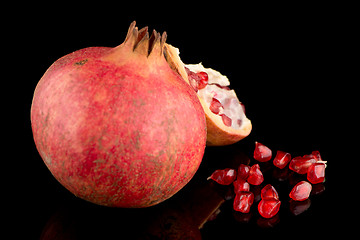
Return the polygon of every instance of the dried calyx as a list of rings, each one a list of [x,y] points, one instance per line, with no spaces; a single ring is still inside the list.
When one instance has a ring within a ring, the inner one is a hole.
[[[148,57],[151,55],[156,55],[161,56],[167,36],[165,31],[162,35],[154,30],[149,38],[148,27],[145,27],[139,30],[136,26],[135,20],[130,26],[124,43],[125,46],[130,46],[134,52],[139,52],[137,53],[143,54]]]

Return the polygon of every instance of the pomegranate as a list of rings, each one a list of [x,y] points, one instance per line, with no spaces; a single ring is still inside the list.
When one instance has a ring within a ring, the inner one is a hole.
[[[179,73],[182,77],[194,90],[197,94],[205,112],[207,125],[207,146],[216,146],[229,145],[239,141],[250,134],[252,127],[251,121],[246,117],[244,105],[239,101],[235,92],[229,88],[230,82],[228,78],[217,71],[213,69],[204,67],[201,63],[197,64],[184,64],[179,57],[179,50],[169,44],[165,44],[165,55],[171,67]]]
[[[40,154],[46,165],[57,180],[75,195],[88,201],[101,205],[117,207],[147,207],[161,202],[171,197],[190,181],[198,168],[202,159],[206,143],[206,122],[204,112],[196,94],[178,74],[170,68],[163,54],[166,37],[165,32],[161,35],[154,30],[150,38],[147,27],[140,30],[132,22],[124,43],[114,48],[104,47],[90,47],[73,52],[59,59],[47,70],[36,87],[31,108],[31,121],[34,140]]]

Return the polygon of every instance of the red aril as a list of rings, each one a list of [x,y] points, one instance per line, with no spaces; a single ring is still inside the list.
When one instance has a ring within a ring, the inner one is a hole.
[[[200,72],[196,74],[199,76],[199,81],[198,88],[199,90],[205,88],[207,86],[208,82],[208,74],[205,72]]]
[[[273,164],[277,167],[281,169],[283,169],[291,160],[291,155],[289,153],[281,151],[277,151],[277,153],[273,161]]]
[[[271,184],[267,184],[261,191],[261,198],[266,200],[267,199],[274,199],[279,200],[279,198],[278,194],[276,190]]]
[[[315,158],[317,162],[318,161],[322,161],[322,159],[319,151],[312,151],[312,153],[307,155],[305,155],[302,157],[309,158]]]
[[[250,186],[248,182],[242,179],[238,179],[233,182],[234,188],[234,190],[235,194],[236,194],[243,191],[250,191]]]
[[[237,178],[240,179],[247,180],[247,179],[249,175],[250,168],[249,166],[244,164],[240,164],[238,168],[238,173]]]
[[[265,162],[270,160],[272,156],[272,152],[269,148],[262,144],[258,142],[255,142],[254,159],[257,160],[261,162]]]
[[[292,199],[296,201],[301,201],[306,200],[309,196],[312,189],[312,187],[310,183],[306,181],[301,181],[294,186],[289,195],[291,199]]]
[[[213,98],[211,102],[210,107],[209,107],[212,113],[213,112],[215,114],[219,114],[221,108],[223,108],[222,104],[215,98]]]
[[[231,127],[232,123],[232,119],[228,117],[228,116],[224,114],[220,114],[220,115],[225,126]]]
[[[262,199],[258,205],[258,210],[261,216],[265,218],[271,218],[275,216],[278,212],[280,208],[281,202],[280,200],[274,199]]]
[[[249,175],[247,179],[248,183],[252,184],[253,185],[260,185],[264,180],[264,178],[262,172],[261,172],[259,164],[254,164],[254,165],[250,167],[249,174]]]
[[[97,204],[118,207],[147,207],[168,199],[188,183],[198,168],[202,159],[206,142],[206,121],[204,111],[195,91],[170,66],[164,56],[166,33],[161,35],[154,30],[150,37],[147,27],[139,30],[133,22],[123,43],[115,48],[103,47],[92,47],[76,51],[57,60],[45,73],[36,87],[31,108],[31,125],[36,146],[43,160],[55,178],[76,196]]]
[[[251,192],[246,191],[248,192],[243,191],[236,194],[233,204],[233,208],[236,212],[237,211],[244,213],[249,213],[250,211],[250,209],[254,201],[254,194]]]
[[[198,92],[198,90],[205,88],[208,83],[208,74],[205,72],[200,72],[196,73],[189,70],[189,68],[185,67],[185,70],[188,76],[188,79],[191,87],[197,92]]]
[[[325,178],[325,164],[323,163],[313,163],[309,168],[307,174],[307,178],[310,183],[315,184],[324,182]]]
[[[227,168],[225,169],[219,170],[215,170],[212,174],[208,179],[211,179],[222,185],[230,185],[236,178],[236,171],[235,169]]]
[[[317,162],[316,158],[312,155],[306,155],[302,157],[301,156],[293,158],[290,162],[289,167],[292,170],[300,174],[305,174],[307,173],[310,166],[316,162]]]

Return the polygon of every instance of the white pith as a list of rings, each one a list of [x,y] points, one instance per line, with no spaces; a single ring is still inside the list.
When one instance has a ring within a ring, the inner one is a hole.
[[[204,89],[199,89],[197,93],[199,97],[203,99],[209,109],[213,98],[217,99],[223,106],[225,108],[220,108],[219,114],[213,114],[217,117],[221,119],[221,115],[224,114],[229,117],[232,121],[231,128],[236,129],[240,129],[245,122],[249,121],[246,117],[242,107],[238,99],[234,90],[230,90],[221,88],[215,84],[225,87],[230,85],[229,79],[216,70],[210,68],[206,68],[200,63],[198,64],[185,64],[185,68],[186,67],[191,71],[196,73],[201,72],[206,72],[208,75],[208,84]]]

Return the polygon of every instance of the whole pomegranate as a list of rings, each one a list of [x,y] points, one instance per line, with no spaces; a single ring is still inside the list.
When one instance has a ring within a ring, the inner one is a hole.
[[[149,38],[147,27],[140,30],[132,22],[124,43],[114,48],[102,47],[92,47],[79,50],[60,58],[48,69],[36,87],[31,108],[31,122],[35,143],[42,158],[54,177],[64,186],[78,197],[97,204],[116,207],[148,207],[168,199],[189,182],[198,168],[202,159],[206,142],[206,122],[204,112],[196,94],[178,74],[170,68],[163,54],[166,34],[159,35],[155,30]]]

